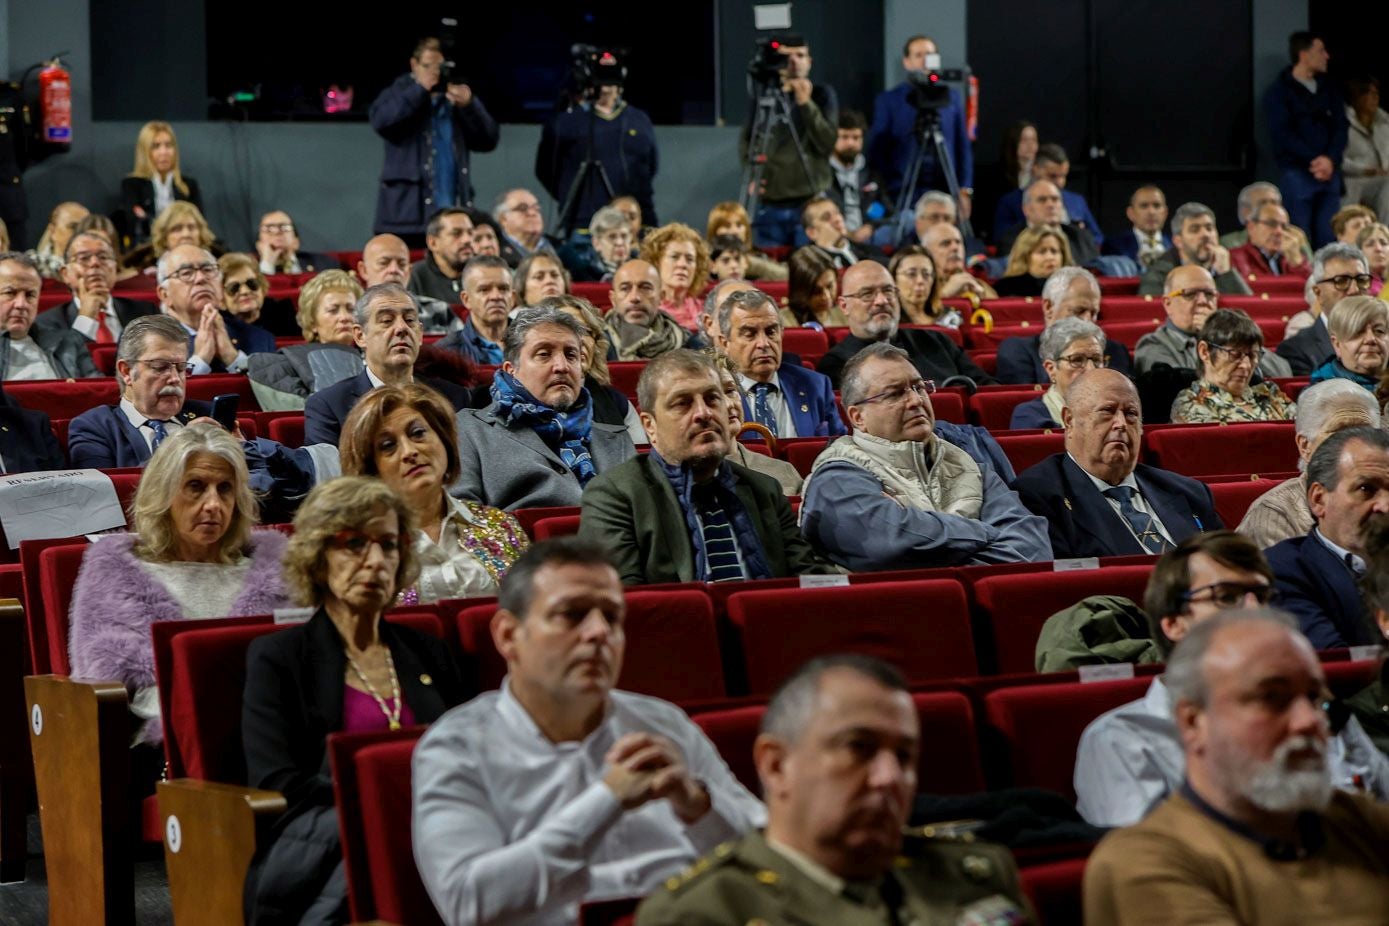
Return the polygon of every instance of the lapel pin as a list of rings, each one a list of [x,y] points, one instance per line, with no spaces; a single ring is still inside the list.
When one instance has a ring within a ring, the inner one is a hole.
[[[1071,500],[1066,496],[1063,500],[1065,507],[1069,510],[1073,510]]]
[[[427,673],[423,673],[419,678],[421,684],[428,686],[428,685],[432,685],[432,676]]]

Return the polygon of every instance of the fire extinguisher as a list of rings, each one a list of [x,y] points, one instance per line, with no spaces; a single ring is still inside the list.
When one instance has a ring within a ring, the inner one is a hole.
[[[57,57],[46,63],[39,75],[39,105],[41,117],[41,140],[50,144],[70,146],[72,139],[71,116],[71,76]]]
[[[967,135],[971,142],[976,140],[979,116],[980,92],[980,86],[978,77],[971,74],[968,79],[967,88],[966,111],[966,117]]]

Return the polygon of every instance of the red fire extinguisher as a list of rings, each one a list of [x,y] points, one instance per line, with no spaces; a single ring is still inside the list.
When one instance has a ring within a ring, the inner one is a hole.
[[[59,59],[53,58],[39,73],[39,103],[41,115],[41,139],[47,143],[68,146],[72,140],[71,115],[71,80],[69,72],[61,66]]]

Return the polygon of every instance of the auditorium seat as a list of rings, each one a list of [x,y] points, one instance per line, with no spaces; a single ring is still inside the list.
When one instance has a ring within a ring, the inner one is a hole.
[[[783,329],[782,344],[783,352],[797,355],[804,361],[816,362],[828,352],[830,346],[828,338],[822,330],[799,327],[791,327]]]
[[[1006,297],[987,301],[983,306],[991,315],[995,326],[1008,328],[1023,325],[1039,329],[1043,324],[1042,306],[1040,297]],[[968,318],[970,311],[967,302],[959,301],[960,311]],[[958,300],[948,300],[954,304]]]
[[[98,406],[118,403],[120,398],[118,386],[114,379],[105,377],[69,381],[59,380],[11,381],[4,384],[5,394],[22,408],[40,411],[48,415],[50,419],[73,418],[90,409]]]
[[[604,314],[611,306],[611,296],[612,286],[610,282],[576,282],[571,285],[571,293],[590,302],[600,314]]]
[[[572,536],[578,534],[580,528],[581,520],[580,515],[568,515],[544,518],[534,523],[533,538],[536,542],[563,536]]]
[[[1004,391],[979,391],[969,397],[969,413],[973,422],[993,432],[1010,431],[1013,412],[1017,406],[1040,397],[1046,390],[1047,386],[1039,385],[1032,386],[1020,386],[1012,390]]]
[[[305,432],[305,418],[301,415],[273,418],[267,426],[267,436],[272,440],[291,448],[303,447]]]
[[[930,397],[936,419],[957,424],[964,424],[968,422],[964,393],[951,389],[939,391]],[[841,417],[845,414],[841,410]],[[844,420],[847,428],[847,419]]]
[[[1058,861],[1020,867],[1020,881],[1024,892],[1037,915],[1038,926],[1074,926],[1083,922],[1083,879],[1087,858]]]
[[[975,675],[978,669],[971,632],[964,587],[952,580],[888,582],[846,587],[785,589],[734,593],[726,601],[728,617],[738,631],[750,694],[767,695],[811,656],[849,650],[876,656],[897,665],[911,682]]]
[[[577,506],[558,506],[554,507],[541,507],[525,509],[518,509],[512,512],[528,535],[535,539],[534,527],[537,523],[544,519],[557,517],[578,516],[581,509]]]
[[[251,388],[250,381],[246,376],[237,374],[220,374],[214,373],[201,376],[187,376],[186,397],[190,399],[211,402],[216,395],[236,393],[239,397],[238,413],[259,412],[259,404]]]
[[[1005,433],[995,435],[996,440],[1014,468],[1015,472],[1019,473],[1052,455],[1064,451],[1064,431],[1043,431],[1045,432]]]
[[[780,455],[788,462],[804,477],[809,475],[815,460],[828,444],[830,439],[824,438],[798,440],[794,443],[785,441],[779,449]]]
[[[630,926],[634,923],[636,909],[644,898],[630,897],[580,903],[578,919],[578,926]]]
[[[1353,661],[1323,662],[1322,667],[1326,677],[1328,687],[1336,697],[1343,699],[1350,697],[1374,681],[1380,670],[1380,659],[1364,659]]]
[[[1233,529],[1237,527],[1254,501],[1265,492],[1281,484],[1281,480],[1265,478],[1260,480],[1252,478],[1244,481],[1221,482],[1209,484],[1217,512],[1227,528]]]
[[[1160,312],[1162,306],[1158,305],[1159,314],[1150,319],[1131,321],[1110,321],[1106,319],[1107,311],[1101,318],[1100,326],[1105,333],[1107,340],[1121,343],[1133,351],[1139,339],[1144,335],[1156,330],[1165,321],[1165,313]]]
[[[607,363],[611,379],[611,386],[626,395],[633,404],[637,404],[637,384],[641,374],[646,365],[645,361],[615,361]]]
[[[1196,425],[1146,432],[1144,438],[1148,462],[1163,469],[1193,477],[1228,474],[1253,474],[1297,470],[1298,457],[1292,422],[1220,425]]]

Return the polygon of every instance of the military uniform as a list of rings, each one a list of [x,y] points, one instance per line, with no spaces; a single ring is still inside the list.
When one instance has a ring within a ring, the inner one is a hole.
[[[637,911],[636,926],[719,924],[723,926],[801,924],[834,924],[838,926],[944,926],[949,923],[976,926],[1007,926],[1034,922],[1022,896],[1014,861],[1005,847],[974,842],[971,837],[951,840],[910,835],[897,862],[875,889],[848,885],[838,894],[768,844],[761,832],[753,832],[736,842],[724,844],[683,873],[667,880],[665,888],[648,898]]]

